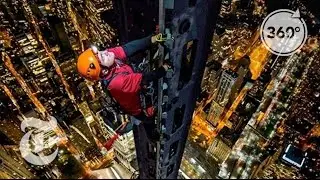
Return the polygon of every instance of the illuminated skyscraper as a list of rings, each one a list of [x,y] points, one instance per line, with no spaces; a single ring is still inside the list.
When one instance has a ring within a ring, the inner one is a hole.
[[[225,143],[223,141],[220,137],[216,137],[218,138],[215,138],[211,145],[209,147],[206,152],[207,155],[212,157],[219,163],[221,163],[225,161],[228,157],[231,152],[231,148]]]
[[[215,101],[221,105],[221,106],[225,106],[228,101],[231,90],[232,87],[236,80],[237,76],[238,75],[230,70],[224,70],[222,73],[218,86],[218,90],[217,94],[215,98]]]
[[[212,125],[216,126],[220,118],[220,116],[223,112],[226,104],[228,103],[230,94],[238,76],[237,74],[230,70],[223,70],[221,75],[220,78],[219,83],[217,87],[217,92],[215,92],[215,96],[214,99],[211,104],[207,119]],[[211,84],[216,79],[211,78]],[[217,72],[211,75],[217,77],[215,74],[219,74]],[[213,92],[211,88],[214,88],[210,86],[211,91],[208,92]],[[210,85],[210,81],[208,84]]]
[[[224,111],[224,107],[217,103],[218,102],[212,101],[210,109],[208,114],[207,119],[212,125],[216,126],[219,120],[220,120],[220,116],[223,112]]]
[[[208,92],[213,92],[217,85],[219,81],[219,76],[221,73],[221,64],[218,62],[212,59],[208,58],[208,62],[209,61],[206,65],[206,66],[202,81],[201,86],[202,89],[207,91]],[[211,57],[213,57],[212,55]]]
[[[129,132],[124,134],[117,139],[116,140],[113,144],[112,147],[115,157],[121,166],[127,170],[131,173],[134,173],[137,169],[136,154],[134,140],[133,131],[129,131]],[[97,115],[103,134],[104,138],[109,140],[115,135],[115,131],[114,130],[118,127],[110,127],[115,125],[117,123],[109,122],[109,126],[105,121],[109,121],[103,119],[109,117],[103,117],[99,114],[105,112],[101,111],[97,114]],[[121,116],[117,116],[113,118],[124,118]],[[124,119],[119,120],[122,122]],[[119,119],[115,119],[116,122]]]
[[[136,157],[135,146],[134,142],[133,131],[130,131],[130,132],[119,137],[120,138],[116,140],[113,146],[114,150],[115,157],[120,163],[120,164],[132,173],[134,173],[137,169],[137,165],[135,161],[136,161]],[[109,128],[109,132],[111,133],[111,131]]]
[[[246,76],[249,72],[249,68],[241,66],[240,66],[237,71],[237,78],[232,87],[229,95],[229,100],[232,104],[236,98],[241,89],[244,85],[246,83],[247,79],[245,79]]]
[[[179,171],[183,178],[184,177],[186,179],[212,179],[212,172],[216,170],[211,170],[212,166],[207,164],[207,163],[201,161],[200,159],[202,159],[204,154],[201,155],[198,151],[197,153],[197,149],[193,149],[192,147],[187,144],[182,160]]]

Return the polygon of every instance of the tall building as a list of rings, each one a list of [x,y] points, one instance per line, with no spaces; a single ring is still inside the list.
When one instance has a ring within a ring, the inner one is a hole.
[[[225,143],[224,142],[220,137],[216,137],[218,138],[215,138],[211,145],[209,147],[206,152],[207,155],[213,158],[219,163],[221,163],[225,161],[228,157],[231,152],[231,148]]]
[[[237,78],[232,87],[230,92],[229,99],[229,100],[231,103],[234,102],[234,101],[238,95],[238,94],[242,88],[245,84],[247,79],[244,78],[246,77],[248,73],[250,74],[249,68],[248,67],[244,67],[240,66],[237,71]]]
[[[215,101],[222,106],[225,106],[227,103],[229,99],[229,94],[230,96],[231,89],[237,78],[237,74],[233,72],[230,70],[224,70],[222,73],[218,86],[218,90],[216,95],[215,97]]]
[[[208,114],[207,119],[213,126],[217,126],[217,122],[218,123],[220,119],[220,115],[223,113],[224,109],[224,107],[217,103],[218,102],[212,101],[210,109]]]
[[[202,90],[206,90],[208,92],[213,92],[217,85],[218,84],[219,76],[221,72],[221,64],[215,60],[208,58],[208,62],[209,61],[206,65],[205,71],[203,77],[201,84],[201,88]],[[213,57],[212,55],[211,57]]]
[[[133,131],[129,131],[131,132],[125,134],[121,136],[114,142],[113,149],[115,156],[115,157],[122,166],[132,173],[134,173],[137,169],[136,155],[135,148],[134,140]],[[110,135],[115,135],[113,134],[111,128],[108,128],[109,130]]]
[[[119,164],[130,173],[134,173],[137,169],[136,153],[135,148],[133,132],[132,130],[127,133],[124,134],[117,139],[114,143],[112,147],[115,157]],[[114,130],[118,128],[119,124],[118,125],[119,118],[125,118],[122,116],[116,116],[116,114],[115,114],[110,113],[115,116],[114,117],[106,116],[105,112],[107,111],[103,110],[97,113],[97,117],[101,127],[104,138],[109,140],[110,138],[114,137],[115,133],[115,131]],[[111,119],[114,119],[114,121],[110,123]],[[122,119],[120,121],[122,122],[126,119]]]
[[[186,146],[180,167],[179,172],[182,175],[183,179],[212,179],[213,175],[215,171],[216,167],[211,165],[209,161],[204,161],[202,160],[207,159],[203,153],[198,151],[198,149],[193,148],[190,144],[186,144]]]

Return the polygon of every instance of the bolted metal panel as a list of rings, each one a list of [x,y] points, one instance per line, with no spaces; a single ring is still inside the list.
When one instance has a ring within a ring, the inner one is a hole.
[[[143,125],[134,128],[136,146],[140,175],[141,179],[157,178],[158,179],[176,179],[180,165],[195,106],[197,96],[200,92],[200,86],[210,45],[212,38],[214,26],[220,9],[221,0],[174,0],[174,7],[169,14],[174,16],[166,19],[172,19],[169,27],[174,38],[172,46],[170,49],[170,60],[173,65],[173,71],[172,76],[163,77],[163,83],[168,84],[169,89],[162,92],[160,97],[162,101],[158,105],[158,112],[162,112],[158,116],[161,127],[161,138],[160,142],[152,143],[147,138]]]

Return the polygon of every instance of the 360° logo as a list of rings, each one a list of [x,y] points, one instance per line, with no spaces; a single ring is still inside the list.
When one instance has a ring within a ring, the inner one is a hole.
[[[300,10],[294,11],[287,9],[281,9],[273,12],[268,15],[264,20],[261,27],[260,32],[260,36],[262,41],[268,50],[277,55],[282,56],[288,56],[294,53],[298,50],[305,44],[307,37],[307,27],[305,22],[300,16]]]

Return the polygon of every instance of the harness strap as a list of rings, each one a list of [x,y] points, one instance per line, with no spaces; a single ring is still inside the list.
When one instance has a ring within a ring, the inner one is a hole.
[[[122,109],[120,105],[112,96],[108,88],[108,87],[113,79],[117,77],[119,75],[127,75],[130,73],[126,72],[121,72],[117,73],[114,73],[110,78],[102,80],[102,84],[104,85],[105,92],[108,92],[110,99],[111,97],[112,105],[113,107],[116,112],[120,114],[125,114]],[[154,95],[154,89],[152,92],[148,91],[149,88],[153,89],[151,83],[150,83],[146,90],[148,92],[140,91],[139,95],[140,97],[141,108],[145,115],[149,113],[146,113],[146,110],[149,106],[151,102],[151,105],[155,104],[154,103],[154,99],[153,101]],[[116,59],[116,61],[117,65],[122,66],[124,63],[121,61]]]
[[[113,104],[113,106],[118,113],[120,113],[124,114],[119,103],[113,98],[108,88],[108,87],[113,79],[119,75],[124,74],[122,75],[127,75],[130,73],[126,72],[120,72],[118,73],[114,73],[111,78],[102,80],[102,84],[103,84],[105,88],[104,88],[106,92],[108,92],[109,95]]]

